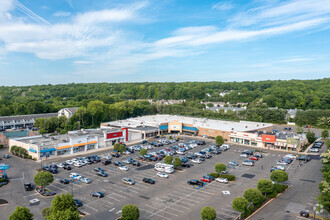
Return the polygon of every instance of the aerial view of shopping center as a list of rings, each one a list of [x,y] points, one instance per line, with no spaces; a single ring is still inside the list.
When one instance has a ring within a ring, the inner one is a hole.
[[[330,220],[330,204],[330,77],[330,0],[248,0],[244,1],[222,0],[198,1],[168,0],[59,0],[55,1],[35,0],[0,0],[0,220],[183,220],[288,220],[307,219]]]

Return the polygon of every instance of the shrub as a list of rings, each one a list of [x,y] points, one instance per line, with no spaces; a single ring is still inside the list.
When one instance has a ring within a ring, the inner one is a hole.
[[[134,205],[129,204],[122,207],[122,215],[121,219],[124,220],[138,220],[140,215],[140,213],[138,207]]]
[[[278,183],[274,183],[274,190],[278,193],[284,192],[282,191],[284,190],[282,186],[282,185]]]
[[[273,192],[266,194],[268,198],[275,198],[277,196],[277,192],[275,189]]]
[[[215,178],[217,178],[221,175],[218,173],[211,173],[207,174]]]
[[[230,181],[235,181],[235,179],[236,179],[234,175],[224,174],[219,175],[220,178],[227,178],[229,182]]]
[[[0,178],[0,184],[2,182],[6,182],[7,181],[6,178]]]
[[[226,170],[226,168],[227,168],[225,164],[221,163],[217,163],[216,165],[215,163],[215,171],[219,173],[221,173],[221,172]]]
[[[32,159],[32,156],[31,155],[27,155],[26,158],[28,159]]]
[[[247,208],[241,215],[242,218],[246,217],[250,215],[254,212],[254,207],[252,206],[251,206],[247,207]]]
[[[201,219],[204,220],[212,220],[216,219],[216,212],[214,208],[212,207],[205,206],[207,207],[203,207],[201,210]]]

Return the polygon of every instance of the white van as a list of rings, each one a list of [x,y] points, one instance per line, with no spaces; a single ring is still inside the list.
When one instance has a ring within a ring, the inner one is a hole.
[[[162,172],[169,173],[173,173],[174,171],[174,166],[169,164],[161,163],[156,163],[155,166],[155,170]]]

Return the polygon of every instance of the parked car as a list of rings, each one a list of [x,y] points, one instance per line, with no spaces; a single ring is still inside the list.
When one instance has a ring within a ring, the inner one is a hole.
[[[68,176],[71,178],[72,178],[76,176],[81,176],[77,173],[72,173]]]
[[[228,162],[229,165],[235,166],[239,166],[239,164],[233,161]]]
[[[147,144],[147,141],[146,140],[142,140],[141,143],[142,144]]]
[[[96,172],[104,172],[104,170],[103,169],[99,167],[95,167],[93,170]]]
[[[258,159],[258,157],[249,157],[250,161],[251,160],[257,161]]]
[[[85,183],[87,184],[91,183],[91,180],[87,178],[81,178],[80,180]]]
[[[243,165],[250,166],[254,166],[254,164],[253,160],[246,160],[241,164]]]
[[[302,211],[300,212],[300,216],[307,218],[309,218],[309,213],[306,209],[306,211]]]
[[[249,150],[244,150],[242,153],[244,154],[253,155],[253,152]]]
[[[187,184],[190,185],[201,187],[205,186],[204,185],[204,183],[203,182],[196,179],[191,180],[187,181]]]
[[[248,155],[243,153],[239,155],[241,156],[239,157],[248,158]]]
[[[168,175],[162,172],[158,172],[157,175],[158,176],[164,178],[168,178]]]
[[[10,157],[10,155],[9,154],[5,154],[4,157],[5,159],[9,159]]]
[[[67,170],[71,170],[72,168],[68,165],[66,166],[64,166],[63,169]]]
[[[228,183],[228,179],[226,178],[216,178],[216,182],[225,183],[227,184]]]
[[[28,182],[29,183],[24,183],[24,187],[25,191],[30,191],[34,189],[33,185],[32,184]]]
[[[61,178],[60,183],[65,184],[69,184],[70,182],[70,180],[66,179],[62,179]]]
[[[137,161],[135,161],[131,164],[134,166],[138,166],[137,167],[141,166],[141,163]]]
[[[202,162],[202,160],[200,158],[197,158],[192,160],[190,161],[194,163],[201,164]]]
[[[78,208],[79,207],[83,206],[83,204],[80,200],[76,199],[74,199],[75,204]]]
[[[200,179],[204,182],[210,182],[214,180],[215,178],[213,176],[209,175],[204,175],[202,179]]]
[[[319,152],[319,149],[317,148],[313,148],[309,149],[309,152]]]
[[[182,167],[185,167],[190,168],[192,166],[188,163],[182,163]]]
[[[104,161],[103,160],[102,164],[105,165],[111,164],[111,160],[108,159]]]
[[[297,160],[302,160],[306,162],[310,161],[312,159],[308,156],[299,156],[298,155]]]
[[[94,192],[90,193],[90,196],[95,197],[101,198],[105,196],[104,195],[102,192]]]
[[[119,158],[121,155],[118,153],[112,153],[111,156],[117,158]]]
[[[130,169],[126,166],[120,166],[119,169],[121,170],[128,171]]]
[[[133,185],[135,184],[135,181],[131,180],[133,179],[127,178],[123,178],[122,181],[123,182],[126,184]]]
[[[143,181],[144,183],[155,184],[155,181],[153,179],[149,178],[143,178]]]
[[[122,165],[124,164],[119,161],[115,161],[114,164],[116,166],[124,166]]]
[[[96,174],[99,176],[103,177],[107,177],[109,175],[107,173],[103,172],[97,172]]]
[[[260,153],[255,153],[254,156],[258,158],[262,158],[264,156]]]

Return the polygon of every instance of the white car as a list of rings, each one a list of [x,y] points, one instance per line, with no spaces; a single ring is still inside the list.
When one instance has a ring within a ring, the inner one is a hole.
[[[230,146],[227,144],[223,144],[222,147],[227,147],[225,148],[230,149]]]
[[[126,166],[120,166],[119,169],[121,170],[128,171],[130,169]]]
[[[284,171],[285,171],[285,167],[280,165],[275,166],[273,167]]]
[[[168,175],[162,172],[158,172],[157,175],[158,176],[164,178],[168,178]]]
[[[77,176],[72,177],[72,179],[77,180],[81,180],[83,177],[79,175]]]
[[[309,152],[319,152],[319,149],[317,148],[313,148],[309,149]]]
[[[70,160],[67,160],[66,162],[67,164],[72,165],[74,162]]]
[[[247,158],[249,156],[246,154],[240,154],[240,157]]]
[[[216,182],[224,183],[228,183],[228,179],[226,178],[216,178]]]
[[[245,161],[241,164],[243,165],[250,166],[254,166],[254,163],[251,161]]]
[[[292,154],[287,154],[289,155],[285,155],[284,157],[290,159],[296,159],[296,156]]]
[[[78,162],[80,161],[76,158],[72,159],[73,162]]]
[[[184,151],[178,150],[175,152],[178,154],[184,155],[186,153],[182,152]]]
[[[59,163],[57,166],[61,168],[65,167],[64,166],[64,164],[63,163]]]
[[[112,158],[111,156],[105,156],[104,159],[109,160],[113,159]]]
[[[283,161],[277,161],[277,163],[275,164],[280,165],[285,165],[283,166],[287,165],[287,163]]]
[[[81,181],[87,184],[91,183],[91,180],[87,178],[81,178]]]
[[[81,176],[77,173],[71,173],[69,177],[71,178],[75,176]]]
[[[80,162],[76,162],[75,161],[74,166],[78,167],[82,167],[83,166]]]
[[[194,159],[192,159],[191,162],[199,164],[201,164],[203,162],[198,158]]]

